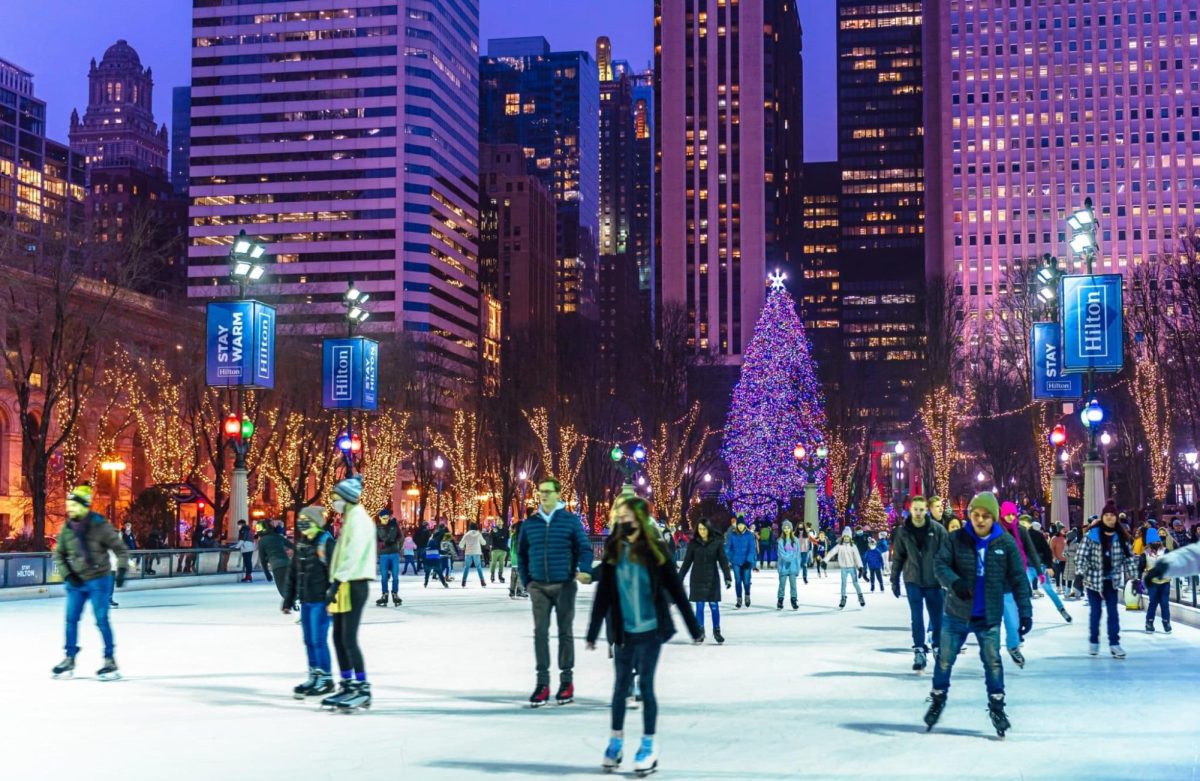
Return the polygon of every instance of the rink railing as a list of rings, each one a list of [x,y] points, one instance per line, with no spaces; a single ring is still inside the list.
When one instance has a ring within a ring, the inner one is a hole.
[[[1200,576],[1194,576],[1187,578],[1176,578],[1171,589],[1171,601],[1196,608],[1200,608],[1200,596],[1198,592],[1200,588]]]
[[[234,549],[189,549],[140,550],[130,552],[130,565],[126,575],[128,580],[148,580],[240,573],[242,569],[242,555]],[[63,579],[50,553],[28,552],[0,553],[0,588],[52,585],[62,583]],[[255,567],[259,566],[255,554]]]

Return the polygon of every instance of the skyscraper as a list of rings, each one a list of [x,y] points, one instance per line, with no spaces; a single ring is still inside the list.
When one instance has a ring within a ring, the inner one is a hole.
[[[196,2],[193,13],[190,187],[191,207],[190,295],[198,299],[229,294],[226,254],[239,229],[268,244],[272,263],[259,293],[278,304],[281,331],[335,333],[344,329],[343,294],[350,279],[373,299],[367,332],[408,331],[428,335],[461,375],[474,377],[478,351],[479,315],[478,267],[477,0],[401,0],[398,4],[356,7],[337,0],[283,0],[247,16],[241,7]]]
[[[656,168],[654,290],[656,314],[666,303],[684,306],[694,348],[716,354],[719,363],[735,372],[763,304],[767,270],[796,259],[799,243],[802,169],[801,28],[794,0],[754,2],[655,1],[654,125],[658,156]]]
[[[640,292],[646,300],[644,306],[648,312],[652,304],[651,292],[655,237],[655,191],[654,77],[652,71],[634,75],[633,101],[634,141],[633,201],[631,211],[629,248],[633,253],[637,262]]]
[[[949,2],[932,6],[926,17],[930,67],[927,71],[929,131],[926,137],[931,239],[926,251],[930,271],[958,277],[963,285],[969,334],[980,335],[994,319],[993,299],[1022,278],[1023,265],[1047,252],[1067,262],[1071,273],[1080,273],[1083,264],[1068,250],[1065,219],[1091,196],[1101,228],[1096,273],[1127,273],[1175,247],[1180,230],[1196,225],[1200,186],[1200,21],[1196,3],[1179,0],[1127,0],[1120,3],[1078,0],[1065,15],[1043,3],[996,7],[986,12],[972,3]]]
[[[827,394],[837,391],[841,378],[835,373],[842,363],[842,320],[839,253],[841,238],[839,207],[841,196],[841,170],[838,162],[815,162],[804,165],[803,221],[799,287],[802,317]],[[855,325],[849,330],[854,333],[859,326]]]
[[[862,407],[869,418],[889,426],[903,426],[916,413],[916,382],[923,354],[924,224],[924,176],[922,84],[922,1],[881,3],[877,0],[838,0],[838,155],[842,170],[840,218],[842,240],[839,257],[844,322],[854,327],[845,333],[844,345],[855,378],[869,382],[872,391]]]
[[[40,238],[59,238],[82,227],[85,190],[85,171],[82,157],[72,153],[69,147],[46,138],[45,102],[35,97],[32,73],[0,58],[0,230],[13,230],[22,236],[35,241]]]
[[[556,203],[558,226],[556,242],[558,257],[556,305],[559,314],[578,313],[595,320],[596,292],[598,283],[599,125],[599,83],[593,58],[585,51],[553,52],[544,37],[489,39],[487,55],[479,59],[481,85],[479,103],[480,141],[492,144],[516,144],[523,148],[528,170],[538,176],[552,193]]]
[[[188,188],[191,126],[190,120],[191,98],[191,86],[174,87],[172,94],[172,123],[170,128],[171,142],[170,164],[171,168],[171,181],[176,193],[187,196]]]

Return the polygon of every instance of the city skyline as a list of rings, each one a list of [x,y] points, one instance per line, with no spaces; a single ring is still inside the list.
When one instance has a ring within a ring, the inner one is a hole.
[[[87,63],[122,37],[139,52],[144,64],[154,69],[155,95],[161,121],[167,121],[172,88],[189,85],[190,61],[191,3],[161,3],[150,0],[130,0],[121,4],[122,14],[111,13],[113,2],[79,5],[68,0],[47,0],[37,3],[27,3],[8,10],[9,31],[55,29],[56,36],[18,35],[0,39],[0,56],[33,73],[36,95],[47,104],[47,136],[65,142],[70,112],[87,106]],[[547,37],[556,51],[580,50],[593,52],[597,34],[612,38],[614,56],[641,70],[652,60],[652,0],[611,0],[605,4],[563,3],[559,0],[482,0],[480,11],[480,49],[485,51],[488,38],[540,35]],[[804,29],[806,122],[804,131],[807,161],[836,160],[836,113],[828,110],[836,103],[835,0],[806,0],[798,4]]]

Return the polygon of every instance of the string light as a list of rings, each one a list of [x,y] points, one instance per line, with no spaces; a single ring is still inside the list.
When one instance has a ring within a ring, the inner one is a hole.
[[[1150,465],[1151,485],[1154,496],[1160,502],[1165,499],[1171,483],[1171,461],[1170,457],[1172,422],[1167,387],[1160,372],[1159,363],[1147,350],[1143,350],[1135,357],[1132,391],[1139,420],[1146,436],[1146,451]]]
[[[959,446],[962,432],[967,420],[965,410],[970,408],[974,402],[973,388],[969,384],[959,394],[948,385],[939,385],[930,391],[922,403],[918,414],[925,434],[930,441],[933,459],[934,487],[937,495],[950,496],[950,478],[953,465],[962,458]]]
[[[443,493],[443,498],[449,502],[449,514],[452,519],[471,518],[475,515],[480,504],[478,487],[481,482],[481,475],[478,438],[479,432],[476,412],[459,409],[454,412],[450,438],[446,439],[440,434],[435,434],[434,441],[436,448],[445,454],[450,465],[451,478],[449,491]]]
[[[670,423],[662,423],[651,439],[644,467],[650,483],[658,517],[671,519],[677,522],[683,515],[684,498],[682,487],[684,476],[700,455],[706,452],[706,446],[714,432],[701,423],[701,406],[697,401],[681,418]],[[642,439],[640,424],[637,439]]]
[[[537,407],[530,411],[521,410],[540,445],[542,471],[543,475],[553,474],[561,484],[561,499],[568,507],[574,499],[574,487],[583,464],[588,438],[577,430],[573,425],[567,424],[558,427],[557,436],[559,447],[556,452],[552,447],[552,434],[548,411],[543,407]]]

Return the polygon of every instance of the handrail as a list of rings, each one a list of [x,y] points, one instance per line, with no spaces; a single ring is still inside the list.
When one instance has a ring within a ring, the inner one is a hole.
[[[137,550],[129,552],[130,565],[127,571],[127,580],[149,580],[240,573],[242,563],[240,553],[234,548],[169,548],[171,549]],[[60,584],[64,580],[49,552],[0,552],[0,589]]]

